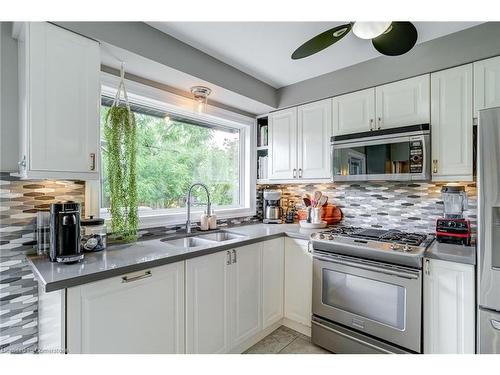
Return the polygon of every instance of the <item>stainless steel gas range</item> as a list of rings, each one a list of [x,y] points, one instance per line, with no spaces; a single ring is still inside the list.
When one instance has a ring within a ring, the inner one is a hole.
[[[316,344],[337,353],[420,353],[422,349],[421,331],[422,327],[422,259],[425,251],[435,238],[421,233],[407,233],[395,230],[368,229],[340,226],[324,232],[313,233],[310,237],[313,249],[313,294],[312,341]]]

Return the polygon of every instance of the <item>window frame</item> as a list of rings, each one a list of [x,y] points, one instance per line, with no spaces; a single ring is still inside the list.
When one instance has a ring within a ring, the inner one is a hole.
[[[153,87],[129,80],[125,82],[129,100],[139,104],[143,104],[150,107],[157,108],[176,115],[198,121],[226,127],[239,129],[240,135],[240,193],[240,206],[236,207],[215,209],[218,219],[224,219],[254,216],[256,212],[255,200],[256,194],[256,163],[253,162],[256,157],[255,130],[256,119],[207,104],[205,113],[198,113],[194,111],[194,101],[190,98],[185,97]],[[173,209],[151,210],[139,211],[139,228],[176,225],[186,223],[186,208]],[[87,215],[94,215],[102,217],[109,222],[111,218],[107,208],[101,208],[100,196],[101,182],[101,176],[98,181],[86,181],[86,199],[85,204]],[[101,94],[114,97],[119,83],[119,77],[107,73],[101,72]],[[197,216],[201,214],[206,207],[191,207],[192,221],[197,221]],[[101,124],[99,124],[99,132],[101,132]],[[99,101],[99,110],[101,105]]]

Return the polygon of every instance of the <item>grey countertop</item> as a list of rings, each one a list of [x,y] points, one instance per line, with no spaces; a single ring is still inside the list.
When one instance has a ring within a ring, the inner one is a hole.
[[[444,243],[434,241],[429,248],[425,251],[424,257],[441,260],[472,265],[476,265],[476,250],[475,246],[467,246]]]
[[[34,256],[28,257],[28,261],[32,267],[36,278],[47,292],[58,290],[142,270],[148,268],[184,260],[225,250],[283,236],[308,240],[311,233],[319,230],[303,229],[297,224],[255,224],[229,228],[219,228],[243,235],[243,237],[222,243],[211,243],[201,248],[189,249],[181,247],[166,246],[159,238],[144,240],[134,243],[109,246],[106,250],[96,253],[86,253],[83,261],[73,264],[60,264],[50,262],[46,256]],[[426,257],[468,264],[475,264],[475,248],[434,242],[424,255]]]
[[[153,267],[184,260],[225,250],[286,235],[290,237],[308,240],[310,234],[319,231],[300,228],[298,224],[256,224],[244,226],[227,228],[219,228],[243,235],[244,237],[222,243],[210,243],[202,248],[192,249],[168,246],[159,239],[142,240],[135,243],[109,246],[106,250],[96,253],[86,253],[84,258],[81,262],[73,264],[61,264],[50,262],[46,256],[34,256],[28,257],[28,261],[32,267],[36,278],[45,288],[46,292],[67,288]]]

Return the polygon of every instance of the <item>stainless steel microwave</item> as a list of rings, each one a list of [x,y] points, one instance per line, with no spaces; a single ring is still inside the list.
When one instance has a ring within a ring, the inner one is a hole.
[[[371,131],[367,132],[335,136],[331,137],[333,181],[423,181],[430,179],[430,124],[422,124],[410,126]]]

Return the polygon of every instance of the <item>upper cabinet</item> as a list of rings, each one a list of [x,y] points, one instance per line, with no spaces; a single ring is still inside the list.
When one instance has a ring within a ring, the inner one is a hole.
[[[298,107],[298,151],[297,155],[298,159],[298,172],[297,177],[300,179],[326,179],[331,176],[330,149],[330,138],[332,134],[332,118],[331,101],[328,99],[304,105]]]
[[[428,123],[430,122],[430,79],[428,74],[376,87],[376,128],[380,129],[398,127]]]
[[[295,181],[304,180],[327,179],[331,178],[330,165],[330,138],[332,134],[332,127],[331,104],[330,99],[324,100],[289,109],[279,111],[269,114],[269,139],[271,158],[269,178],[273,180],[282,180]]]
[[[333,131],[335,135],[351,134],[355,133],[421,124],[430,122],[430,76],[424,75],[388,84],[339,96],[332,99],[333,107]]]
[[[374,129],[375,117],[375,89],[372,88],[355,92],[332,98],[333,118],[333,129],[334,135],[339,135],[369,131]]]
[[[472,64],[466,65],[433,73],[431,77],[431,121],[432,143],[432,181],[471,181],[473,177],[473,150],[472,141],[473,135],[472,96],[473,92],[472,83]]]
[[[32,22],[15,25],[19,45],[20,121],[20,152],[19,173],[22,178],[34,178],[99,179],[99,153],[100,65],[100,50],[99,43],[46,22]]]
[[[474,117],[478,118],[478,111],[483,109],[500,106],[500,56],[480,61],[474,63]]]
[[[279,179],[290,180],[297,177],[297,107],[287,109],[271,113],[269,117],[269,142],[271,149],[271,158],[269,174],[270,179]]]

